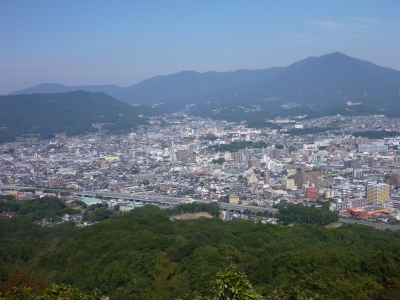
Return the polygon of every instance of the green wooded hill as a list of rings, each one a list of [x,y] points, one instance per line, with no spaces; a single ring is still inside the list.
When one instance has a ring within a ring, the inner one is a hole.
[[[268,297],[280,291],[293,297],[284,299],[301,299],[296,296],[299,291],[306,292],[313,299],[397,299],[400,291],[400,233],[379,230],[361,226],[343,226],[332,230],[321,226],[299,225],[291,227],[260,224],[248,221],[224,222],[217,218],[186,221],[172,221],[157,207],[147,206],[128,213],[117,219],[105,221],[83,229],[65,225],[41,228],[21,217],[0,220],[0,280],[6,280],[9,274],[25,268],[25,274],[50,282],[70,284],[84,291],[90,291],[97,288],[111,299],[172,299],[190,297],[195,293],[207,293],[209,282],[215,282],[215,274],[232,263],[247,274],[256,291],[268,299],[283,299]]]
[[[29,137],[36,136],[42,138],[48,138],[53,137],[55,133],[65,133],[69,135],[83,134],[87,132],[93,132],[99,130],[91,126],[95,123],[109,123],[103,127],[111,132],[119,132],[128,131],[139,124],[144,124],[147,117],[156,114],[158,110],[142,106],[134,106],[121,102],[102,92],[98,92],[94,93],[82,91],[76,91],[67,93],[51,94],[29,94],[10,96],[0,96],[0,142],[15,141],[17,137]],[[144,117],[140,118],[141,113]]]

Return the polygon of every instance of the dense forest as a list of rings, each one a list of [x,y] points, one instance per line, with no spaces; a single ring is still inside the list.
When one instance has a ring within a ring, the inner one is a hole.
[[[111,218],[86,228],[77,228],[69,224],[43,228],[22,217],[0,220],[0,281],[6,281],[11,274],[24,270],[26,276],[50,283],[71,285],[86,293],[96,290],[112,299],[189,299],[199,295],[210,296],[210,283],[231,276],[220,272],[233,264],[237,266],[237,271],[246,274],[255,291],[265,299],[396,299],[400,289],[400,233],[378,230],[368,227],[347,225],[332,229],[314,225],[295,225],[290,227],[242,221],[223,222],[219,218],[184,221],[171,221],[165,211],[151,205],[131,211],[118,218]],[[288,298],[278,298],[278,294]],[[308,298],[299,297],[306,294]],[[183,207],[182,212],[188,211]]]
[[[322,225],[327,225],[334,222],[338,222],[338,213],[336,212],[329,211],[329,209],[320,209],[313,206],[309,207],[299,204],[297,205],[292,205],[286,208],[287,207],[280,206],[278,215],[279,221],[285,225],[292,224],[299,224]]]
[[[62,215],[67,214],[77,214],[81,212],[79,210],[73,209],[67,206],[64,201],[56,197],[43,197],[38,199],[25,201],[21,201],[15,200],[13,196],[8,196],[8,200],[6,201],[0,199],[0,212],[15,212],[19,216],[26,218],[28,220],[33,221],[40,220],[44,218],[52,218],[54,221],[59,220]]]

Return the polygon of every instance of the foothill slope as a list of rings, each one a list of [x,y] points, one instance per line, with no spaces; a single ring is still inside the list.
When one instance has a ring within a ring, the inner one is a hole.
[[[53,94],[28,94],[5,96],[0,96],[0,142],[8,142],[18,140],[54,137],[55,134],[60,134],[73,135],[96,131],[100,128],[112,132],[126,132],[140,124],[145,124],[147,117],[157,114],[157,110],[142,106],[134,106],[121,102],[102,92],[98,92],[94,93],[82,91]],[[92,124],[98,124],[97,128]]]

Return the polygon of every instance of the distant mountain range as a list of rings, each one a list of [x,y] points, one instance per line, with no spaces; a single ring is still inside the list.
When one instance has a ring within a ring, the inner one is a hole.
[[[240,70],[232,72],[212,72],[200,73],[193,71],[183,71],[178,73],[165,76],[156,76],[126,88],[113,85],[68,86],[60,84],[48,83],[44,83],[37,86],[14,92],[10,95],[30,94],[37,93],[61,93],[78,90],[93,92],[103,92],[121,101],[132,104],[139,104],[150,105],[162,103],[176,107],[183,106],[188,103],[193,103],[198,96],[208,94],[226,88],[233,88],[238,86],[251,84],[271,79],[284,68],[271,68],[266,70]]]
[[[162,103],[164,108],[181,108],[188,104],[197,104],[199,109],[216,109],[220,106],[228,105],[249,107],[253,105],[260,105],[264,107],[273,107],[288,102],[296,102],[311,105],[316,109],[324,109],[344,104],[348,101],[357,102],[362,102],[366,105],[378,108],[400,107],[399,91],[400,87],[400,71],[375,65],[369,62],[350,57],[338,52],[317,57],[310,57],[286,67],[280,67],[263,70],[240,70],[232,72],[213,72],[199,73],[192,71],[186,71],[166,76],[156,76],[126,88],[113,85],[97,86],[66,86],[58,84],[43,84],[23,90],[17,91],[11,94],[52,93],[59,93],[76,90],[82,90],[92,92],[101,91],[121,101],[133,104],[139,104],[152,105]]]
[[[44,138],[51,137],[58,133],[73,135],[97,130],[92,124],[104,122],[103,129],[113,132],[125,132],[137,125],[145,123],[146,117],[161,112],[148,106],[152,105],[164,109],[186,109],[189,114],[233,121],[247,120],[249,126],[258,127],[266,126],[268,119],[276,117],[315,117],[333,115],[359,115],[382,114],[392,117],[400,117],[400,71],[382,67],[337,52],[319,57],[310,57],[284,68],[272,68],[264,70],[240,70],[232,72],[213,72],[199,73],[192,71],[186,71],[166,76],[157,76],[126,88],[113,85],[97,86],[66,86],[59,84],[45,84],[19,91],[7,96],[0,96],[0,142],[39,137]],[[145,104],[136,107],[129,104]]]
[[[130,131],[139,124],[144,124],[149,116],[157,114],[157,110],[152,108],[141,106],[134,106],[121,102],[102,92],[91,93],[84,91],[72,91],[74,92],[41,94],[29,94],[5,96],[0,96],[0,142],[8,142],[18,140],[41,138],[50,138],[57,134],[73,135],[96,131],[101,128],[107,131],[117,133]],[[96,129],[92,124],[99,124]]]
[[[395,103],[400,106],[399,96],[400,80],[400,71],[377,66],[369,62],[353,58],[340,53],[334,53],[318,57],[311,57],[291,65],[285,68],[274,78],[268,81],[242,87],[232,90],[235,94],[244,95],[256,101],[273,95],[287,101],[293,101],[312,104],[318,107],[330,107],[345,104],[347,101],[358,102],[378,107]]]

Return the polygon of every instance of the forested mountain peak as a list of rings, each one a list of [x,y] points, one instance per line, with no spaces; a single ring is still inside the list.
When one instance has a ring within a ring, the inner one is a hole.
[[[13,141],[18,138],[40,138],[48,138],[54,136],[54,134],[63,133],[70,135],[80,134],[99,130],[92,126],[97,123],[104,124],[103,128],[108,130],[117,132],[126,130],[130,131],[132,127],[145,123],[146,117],[156,113],[155,109],[142,106],[134,106],[121,102],[102,92],[93,93],[85,91],[74,91],[63,93],[31,94],[27,94],[4,96],[0,96],[0,117],[2,128],[0,132],[0,142]]]

